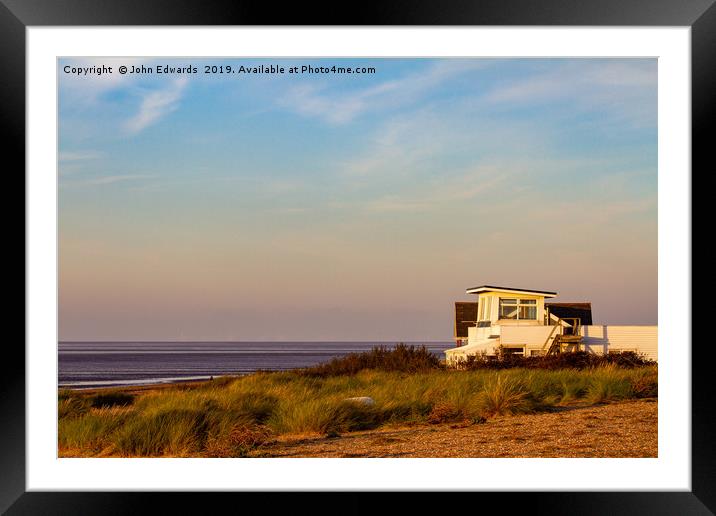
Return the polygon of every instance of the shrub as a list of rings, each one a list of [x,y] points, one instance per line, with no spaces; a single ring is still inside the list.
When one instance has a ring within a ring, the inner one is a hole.
[[[650,368],[637,369],[631,380],[632,384],[632,391],[635,398],[649,398],[658,396],[658,373],[656,368]]]
[[[134,395],[120,391],[106,391],[92,396],[91,399],[91,406],[95,408],[112,407],[118,406],[122,407],[127,406],[132,404],[134,400]]]
[[[270,440],[271,434],[270,430],[264,426],[248,424],[237,424],[225,435],[214,436],[214,435],[208,437],[205,445],[206,455],[210,457],[241,457],[246,456],[248,452],[264,444]]]
[[[412,373],[442,368],[439,358],[424,346],[416,346],[399,343],[395,348],[391,349],[384,346],[375,347],[369,351],[361,353],[352,353],[343,357],[335,358],[328,362],[302,370],[301,374],[307,376],[322,377],[346,375],[354,375],[363,370],[368,369],[387,371],[407,372]]]
[[[626,352],[615,354],[598,355],[584,351],[568,352],[546,356],[525,356],[514,354],[500,354],[495,357],[480,355],[471,355],[457,365],[459,369],[470,370],[490,369],[495,370],[517,368],[542,369],[554,370],[561,369],[576,369],[580,370],[612,364],[621,368],[631,369],[655,364],[656,363],[634,352]]]
[[[433,406],[433,407],[427,418],[427,423],[436,424],[455,421],[460,419],[461,414],[455,405],[449,402],[440,402]]]

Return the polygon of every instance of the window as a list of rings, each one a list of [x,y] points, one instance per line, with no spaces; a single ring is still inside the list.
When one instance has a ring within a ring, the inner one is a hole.
[[[500,298],[500,319],[517,319],[518,303],[517,299],[508,299]]]
[[[537,301],[533,299],[500,298],[500,319],[525,320],[537,320]]]
[[[523,347],[503,347],[503,353],[507,355],[524,355],[525,348]]]
[[[478,321],[490,321],[491,317],[491,311],[492,297],[483,297],[479,302]]]
[[[536,300],[532,299],[530,300],[524,299],[519,300],[519,319],[536,320],[537,314]]]

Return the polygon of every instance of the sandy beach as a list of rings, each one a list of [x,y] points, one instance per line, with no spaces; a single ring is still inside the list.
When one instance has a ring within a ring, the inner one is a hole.
[[[406,427],[349,433],[333,438],[288,436],[258,449],[249,455],[255,457],[438,457],[480,458],[541,457],[658,457],[657,412],[657,399],[644,399],[586,407],[567,407],[551,413],[496,417],[481,424],[449,424]]]

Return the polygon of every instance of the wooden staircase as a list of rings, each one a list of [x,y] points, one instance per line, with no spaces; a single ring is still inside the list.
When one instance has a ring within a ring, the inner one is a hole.
[[[557,354],[565,352],[569,352],[580,351],[583,339],[581,335],[581,320],[578,318],[561,318],[551,315],[551,319],[555,321],[553,329],[542,348],[544,349],[549,345],[545,354],[548,355]]]

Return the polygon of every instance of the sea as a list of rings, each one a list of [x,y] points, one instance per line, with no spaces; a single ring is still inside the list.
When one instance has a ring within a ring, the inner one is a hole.
[[[79,389],[171,383],[206,379],[229,375],[242,375],[260,370],[279,371],[311,366],[352,353],[367,351],[376,346],[395,347],[397,342],[60,342],[58,357],[58,384],[60,388]],[[454,346],[451,341],[439,342],[403,342],[407,345],[424,346],[431,352],[444,359],[444,350]]]

